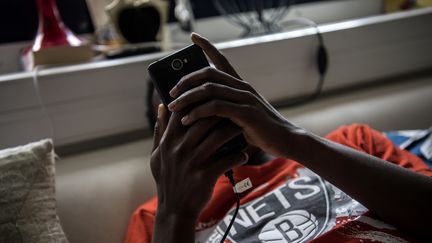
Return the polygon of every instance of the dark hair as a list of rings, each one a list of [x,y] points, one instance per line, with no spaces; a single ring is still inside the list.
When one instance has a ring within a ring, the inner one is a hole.
[[[153,95],[154,87],[152,82],[151,79],[148,79],[147,82],[146,105],[147,109],[146,112],[146,116],[151,129],[153,129],[155,125],[156,121],[156,118],[153,109]]]

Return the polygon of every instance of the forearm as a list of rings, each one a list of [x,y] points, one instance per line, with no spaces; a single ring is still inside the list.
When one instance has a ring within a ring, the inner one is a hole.
[[[428,221],[432,216],[430,208],[432,204],[430,197],[432,194],[432,178],[421,175],[367,154],[327,140],[309,133],[303,133],[296,136],[295,142],[292,146],[296,152],[289,154],[290,157],[303,164],[360,202],[366,207],[378,215],[387,222],[407,231],[425,236],[429,233],[427,227]]]
[[[193,243],[195,235],[195,227],[196,219],[189,217],[182,217],[175,215],[170,215],[158,212],[155,219],[155,223],[153,235],[152,243],[172,243],[176,242]]]

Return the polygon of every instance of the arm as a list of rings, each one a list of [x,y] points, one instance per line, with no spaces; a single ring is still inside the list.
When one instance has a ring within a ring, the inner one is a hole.
[[[175,214],[166,213],[162,210],[158,210],[155,220],[155,224],[154,229],[152,243],[159,243],[179,242],[180,238],[182,242],[194,242],[195,232],[195,228],[196,218],[194,217],[177,215]]]
[[[296,142],[295,153],[290,153],[290,156],[300,162],[326,179],[360,202],[366,207],[378,215],[385,221],[413,234],[421,236],[425,236],[430,235],[429,230],[429,218],[432,217],[430,207],[431,203],[430,196],[432,192],[432,178],[422,175],[370,155],[330,141],[312,134],[306,133],[299,136]]]
[[[303,129],[292,124],[281,115],[261,96],[247,83],[235,75],[230,75],[222,71],[233,69],[226,59],[205,39],[194,34],[191,39],[203,49],[214,63],[219,63],[218,69],[207,68],[193,73],[184,77],[172,91],[171,95],[177,99],[168,106],[171,111],[178,111],[197,101],[203,104],[192,109],[182,120],[184,125],[192,124],[198,120],[207,117],[216,116],[228,118],[241,127],[248,142],[273,155],[294,159],[302,163],[347,193],[388,222],[400,228],[415,234],[428,235],[428,219],[432,217],[432,212],[429,207],[432,203],[431,197],[432,191],[432,179],[405,169],[369,155],[332,142],[308,132]]]

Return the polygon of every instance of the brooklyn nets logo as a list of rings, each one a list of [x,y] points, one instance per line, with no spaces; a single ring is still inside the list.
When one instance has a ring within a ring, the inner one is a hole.
[[[308,212],[304,210],[295,210],[284,214],[275,219],[270,221],[263,227],[261,232],[258,237],[262,242],[281,243],[291,243],[304,242],[309,239],[310,239],[317,233],[318,227],[318,222],[315,216]]]
[[[282,243],[293,242],[304,242],[313,239],[325,231],[330,220],[332,220],[331,211],[331,207],[329,198],[333,195],[333,190],[329,191],[325,184],[320,178],[310,171],[305,169],[298,169],[299,177],[291,178],[283,184],[262,196],[255,199],[241,206],[227,239],[232,243],[246,242]],[[233,209],[218,225],[214,231],[207,237],[203,231],[203,242],[212,243],[219,242],[232,218]]]

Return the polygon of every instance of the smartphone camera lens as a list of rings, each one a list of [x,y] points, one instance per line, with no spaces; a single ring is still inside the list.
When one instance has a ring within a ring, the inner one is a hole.
[[[171,64],[171,66],[174,70],[178,70],[182,69],[183,65],[183,64],[182,60],[178,59],[174,59]]]

